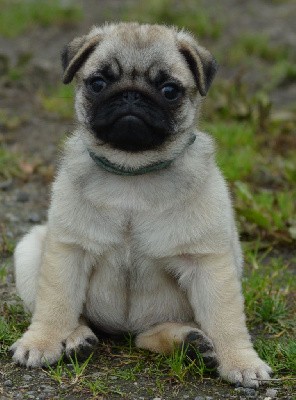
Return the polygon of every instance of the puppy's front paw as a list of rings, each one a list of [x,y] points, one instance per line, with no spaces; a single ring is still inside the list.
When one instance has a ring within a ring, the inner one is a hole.
[[[64,350],[64,345],[62,341],[58,338],[54,336],[44,335],[44,332],[32,331],[29,329],[23,336],[12,345],[10,349],[13,353],[13,360],[17,363],[29,367],[38,367],[44,365],[52,364],[56,362],[61,356]]]
[[[252,356],[246,357],[245,355],[241,357],[238,355],[234,358],[230,357],[226,362],[221,362],[218,370],[221,377],[226,380],[236,385],[251,388],[258,388],[260,384],[265,383],[259,380],[265,381],[270,379],[270,374],[272,371],[270,367],[260,359],[255,352]]]
[[[13,353],[13,360],[17,363],[29,367],[35,367],[53,364],[59,360],[63,353],[70,357],[76,351],[79,358],[87,357],[90,354],[98,340],[90,328],[84,325],[79,325],[72,333],[56,336],[51,331],[51,334],[47,333],[45,329],[30,329],[18,340],[12,345],[10,349]]]

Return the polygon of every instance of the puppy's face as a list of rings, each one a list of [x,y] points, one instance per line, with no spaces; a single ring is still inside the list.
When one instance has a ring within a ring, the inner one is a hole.
[[[64,73],[64,82],[68,84],[76,74],[77,79],[76,108],[79,122],[93,135],[98,145],[133,153],[161,149],[181,135],[186,135],[194,127],[200,98],[206,94],[216,70],[216,64],[208,51],[198,45],[189,34],[157,25],[132,24],[107,25],[101,28],[94,28],[88,35],[76,39],[68,45],[63,55]]]

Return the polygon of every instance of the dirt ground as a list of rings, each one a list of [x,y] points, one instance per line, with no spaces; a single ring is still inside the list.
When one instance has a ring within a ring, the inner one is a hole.
[[[5,59],[12,68],[23,55],[31,54],[23,72],[23,79],[14,81],[8,79],[0,73],[0,108],[6,110],[8,117],[15,120],[16,127],[12,129],[0,125],[0,131],[10,149],[21,157],[25,177],[3,180],[0,184],[0,218],[1,228],[9,239],[16,241],[35,224],[46,221],[51,181],[58,159],[60,143],[66,133],[71,132],[74,122],[68,119],[64,119],[44,109],[41,105],[40,92],[56,85],[61,77],[61,71],[59,55],[62,48],[70,39],[86,32],[94,23],[102,23],[105,19],[106,11],[116,19],[127,2],[123,0],[102,1],[88,0],[82,2],[84,17],[80,22],[67,26],[52,26],[32,29],[17,38],[9,39],[0,37],[0,59]],[[224,20],[222,37],[217,44],[214,40],[204,40],[214,53],[219,46],[219,51],[226,52],[240,33],[251,32],[266,33],[273,43],[290,46],[295,52],[296,34],[295,28],[296,6],[295,1],[233,0],[222,1],[204,0],[204,8],[216,9],[217,17]],[[16,366],[5,358],[0,361],[0,399],[69,399],[88,398],[86,394],[75,393],[75,389],[59,387],[42,371],[29,371]],[[242,399],[251,398],[270,399],[264,387],[260,391],[234,390],[228,384],[216,385],[211,381],[206,380],[188,391],[180,390],[179,399]],[[296,97],[296,82],[288,86],[276,88],[270,95],[275,107],[282,109],[289,106]],[[0,300],[10,303],[16,302],[12,270],[12,259],[10,255],[5,261],[9,269],[5,282],[0,285]],[[252,85],[260,85],[265,78],[253,68],[243,76]],[[140,389],[128,388],[131,399],[144,399],[153,398]],[[226,78],[235,75],[241,66],[224,68],[222,64],[219,75]],[[277,398],[292,399],[292,394],[278,389]],[[145,379],[136,385],[145,387]],[[164,398],[171,398],[168,390]]]

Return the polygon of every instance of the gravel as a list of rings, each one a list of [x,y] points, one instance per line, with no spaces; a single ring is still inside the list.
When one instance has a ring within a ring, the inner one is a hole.
[[[277,392],[277,390],[272,388],[268,388],[266,391],[266,396],[271,398],[275,398],[277,395],[278,390]]]

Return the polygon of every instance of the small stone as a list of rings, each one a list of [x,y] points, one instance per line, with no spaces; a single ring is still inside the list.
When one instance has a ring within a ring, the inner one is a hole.
[[[206,396],[206,398],[204,399],[208,400],[212,400],[214,398],[210,396]]]
[[[0,54],[0,75],[6,75],[9,70],[9,66],[10,62],[8,56],[5,54]]]
[[[161,398],[157,397],[157,398],[152,399],[154,400],[163,400]]]
[[[19,222],[19,218],[16,215],[9,213],[6,214],[6,219],[10,222],[14,223]]]
[[[249,397],[255,397],[256,395],[256,390],[251,388],[245,388],[244,393]]]
[[[52,392],[53,388],[49,386],[44,386],[43,389],[44,394],[45,393],[49,393]]]
[[[18,202],[24,203],[28,201],[29,199],[29,194],[25,192],[21,191],[19,191],[17,195],[16,200]]]
[[[11,380],[7,380],[5,381],[4,382],[4,386],[10,387],[14,385],[13,384]]]
[[[8,274],[6,278],[6,283],[8,284],[12,284],[14,280],[13,275],[12,274]]]
[[[194,400],[205,400],[205,397],[201,396],[196,396]]]
[[[32,380],[32,376],[28,375],[24,375],[23,378],[23,380],[28,381]]]
[[[184,400],[185,399],[187,399],[191,396],[187,395],[183,395]]]
[[[31,72],[35,79],[38,78],[40,79],[46,77],[52,70],[52,65],[49,61],[45,60],[35,60],[37,61],[33,61],[31,65]]]
[[[1,181],[0,184],[0,190],[1,190],[5,191],[11,189],[13,182],[13,180],[11,179],[7,179],[9,180]]]
[[[68,388],[68,385],[65,384],[61,384],[60,387],[61,390],[64,390]]]
[[[277,396],[277,390],[272,388],[269,388],[266,390],[266,394],[265,394],[267,397],[274,398]]]
[[[238,387],[234,389],[236,390],[234,391],[236,391],[240,393],[244,394],[248,397],[255,397],[256,395],[256,390],[251,388]]]
[[[34,213],[30,213],[28,217],[28,221],[33,223],[37,223],[41,221],[41,219],[39,215],[39,214],[32,212]]]

